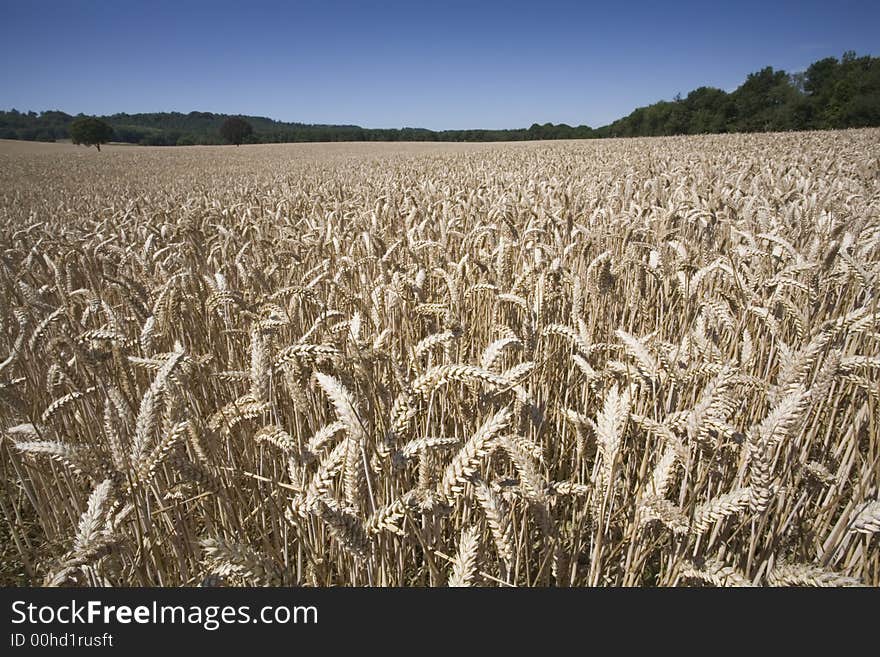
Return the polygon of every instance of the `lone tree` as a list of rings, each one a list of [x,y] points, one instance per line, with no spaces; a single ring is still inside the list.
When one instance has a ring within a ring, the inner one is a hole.
[[[245,140],[253,134],[253,127],[246,121],[239,117],[229,117],[223,124],[220,129],[221,136],[228,142],[237,146],[241,145]]]
[[[100,152],[100,145],[109,141],[113,135],[113,128],[108,124],[94,117],[84,117],[74,120],[69,127],[69,133],[74,144],[81,144],[88,147],[94,145]]]

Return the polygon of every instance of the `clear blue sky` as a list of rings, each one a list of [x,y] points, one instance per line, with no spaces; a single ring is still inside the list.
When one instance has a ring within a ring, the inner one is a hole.
[[[36,110],[59,109],[71,113],[105,114],[123,112],[195,110],[258,115],[289,121],[356,124],[366,127],[425,127],[435,129],[526,127],[534,122],[604,125],[640,106],[706,85],[732,90],[750,73],[768,65],[794,72],[821,58],[855,50],[860,54],[880,54],[880,1],[847,0],[786,2],[720,1],[653,2],[479,1],[291,0],[287,2],[72,0],[0,0],[0,109]]]

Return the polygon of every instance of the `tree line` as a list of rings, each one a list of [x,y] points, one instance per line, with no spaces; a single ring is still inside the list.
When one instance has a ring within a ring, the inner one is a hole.
[[[487,130],[483,129],[434,131],[421,128],[373,129],[352,125],[333,125],[289,123],[253,116],[235,116],[202,112],[176,113],[115,114],[99,118],[113,128],[113,141],[156,146],[181,145],[209,145],[226,143],[221,130],[225,122],[233,118],[245,120],[252,128],[252,133],[245,139],[245,143],[318,142],[333,141],[519,141],[541,139],[569,139],[594,137],[594,131],[588,126],[571,126],[564,124],[534,124],[528,129]],[[34,112],[21,113],[14,109],[10,111],[0,111],[0,139],[17,139],[37,141],[53,141],[70,138],[70,124],[84,115],[72,116],[60,111]]]
[[[659,102],[636,110],[627,116],[597,130],[598,136],[653,136],[687,134],[832,129],[880,126],[880,58],[866,56],[860,57],[848,50],[840,60],[832,57],[816,61],[803,72],[791,74],[768,67],[749,75],[742,85],[730,93],[715,88],[701,87],[692,91],[684,98],[678,96],[672,101]]]
[[[435,131],[419,128],[371,129],[353,125],[328,125],[282,122],[265,117],[239,116],[204,112],[119,113],[99,118],[112,128],[113,141],[150,145],[188,145],[225,143],[222,128],[230,119],[242,119],[252,128],[242,139],[244,143],[312,142],[323,141],[518,141],[542,139],[561,139],[820,129],[880,126],[880,58],[858,55],[848,50],[840,60],[831,56],[813,63],[803,72],[792,74],[768,67],[749,75],[741,86],[729,93],[717,88],[701,87],[671,101],[663,101],[638,109],[609,125],[594,129],[586,125],[532,124],[529,128],[496,130],[453,130]],[[0,112],[0,138],[47,141],[71,138],[71,124],[86,117],[82,115],[73,116],[60,111],[22,112],[14,110]]]

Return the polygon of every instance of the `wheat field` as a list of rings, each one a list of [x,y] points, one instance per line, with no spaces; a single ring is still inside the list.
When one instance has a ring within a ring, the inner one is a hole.
[[[880,586],[880,306],[880,129],[855,131],[506,144],[326,144],[158,149],[0,143],[0,460],[4,582],[21,585],[555,586]]]

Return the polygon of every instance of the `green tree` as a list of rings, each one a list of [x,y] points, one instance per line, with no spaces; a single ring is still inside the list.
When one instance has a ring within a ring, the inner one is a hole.
[[[239,117],[229,117],[222,125],[220,129],[221,136],[228,142],[237,146],[241,145],[245,141],[253,135],[253,129],[250,123]]]
[[[94,117],[80,117],[70,123],[69,132],[72,142],[77,145],[81,144],[88,147],[94,145],[100,152],[100,145],[109,141],[113,136],[114,132],[112,127],[108,124]]]

